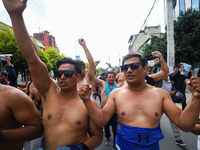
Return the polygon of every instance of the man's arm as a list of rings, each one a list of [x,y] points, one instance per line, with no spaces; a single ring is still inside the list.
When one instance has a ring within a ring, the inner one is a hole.
[[[154,51],[153,53],[152,51],[152,56],[156,58],[159,58],[161,67],[161,71],[157,73],[149,75],[149,77],[153,78],[154,82],[158,81],[162,79],[164,77],[169,73],[169,69],[167,64],[162,56],[162,54],[158,51]]]
[[[195,126],[191,131],[192,133],[196,135],[200,135],[200,124],[199,123],[195,125]]]
[[[199,79],[196,77],[192,77],[188,83],[187,84],[188,89],[192,92],[192,96],[188,104],[184,110],[182,111],[174,104],[170,98],[170,96],[165,94],[164,103],[163,107],[166,114],[173,123],[182,130],[186,132],[187,132],[191,131],[197,122],[198,118],[199,120],[200,101],[200,77]],[[188,79],[187,81],[189,81]]]
[[[95,66],[93,58],[85,43],[85,40],[83,39],[79,39],[78,41],[81,46],[82,46],[84,50],[89,64],[88,69],[88,73],[86,75],[86,80],[88,84],[92,84],[93,81],[95,76]]]
[[[91,150],[96,148],[97,147],[102,143],[103,137],[103,130],[102,128],[98,128],[92,121],[93,120],[89,120],[89,128],[91,132],[92,136],[88,139],[85,141],[84,140],[84,144],[86,144]],[[98,108],[98,106],[95,100],[93,99],[92,101],[97,108]]]
[[[79,91],[78,92],[78,93],[80,97],[83,101],[88,111],[90,117],[93,122],[100,128],[104,127],[108,122],[113,115],[115,111],[115,107],[114,96],[116,93],[114,92],[115,90],[112,91],[109,96],[108,100],[106,104],[101,111],[96,107],[92,101],[91,97],[90,99],[91,90],[88,85],[83,85]]]
[[[106,84],[104,80],[99,79],[95,77],[94,79],[95,83],[101,86],[101,102],[103,107],[104,107],[107,101],[107,98],[105,92],[105,84]]]
[[[31,140],[39,137],[42,136],[43,132],[43,127],[40,116],[34,104],[30,98],[24,93],[21,91],[13,89],[10,97],[8,100],[8,106],[7,106],[11,111],[16,121],[21,124],[25,126],[23,127],[14,129],[10,129],[2,130],[2,141],[0,142],[5,143],[7,142],[12,143],[19,143],[29,141]]]
[[[16,42],[20,50],[26,59],[27,62],[31,73],[32,79],[34,83],[35,86],[41,94],[42,94],[48,91],[51,81],[51,80],[48,74],[47,68],[45,65],[39,58],[37,49],[34,43],[30,37],[26,29],[26,26],[25,26],[22,14],[24,10],[26,7],[27,0],[21,0],[23,1],[15,0],[10,1],[6,0],[2,0],[7,11],[10,16],[12,23],[14,33],[16,41]]]

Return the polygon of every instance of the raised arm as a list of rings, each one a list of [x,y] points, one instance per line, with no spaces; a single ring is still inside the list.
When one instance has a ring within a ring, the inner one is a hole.
[[[32,79],[34,83],[35,86],[41,94],[42,94],[48,91],[51,81],[51,80],[48,74],[47,68],[45,65],[39,58],[38,52],[36,47],[34,43],[30,37],[26,29],[22,14],[25,8],[26,8],[27,0],[2,0],[5,7],[7,11],[10,16],[12,23],[14,33],[17,44],[20,50],[26,59],[27,62],[31,73]]]
[[[104,127],[108,122],[113,115],[115,111],[115,107],[114,96],[116,93],[111,92],[110,94],[107,102],[103,109],[101,109],[101,111],[96,107],[92,101],[92,98],[90,98],[91,90],[88,85],[83,85],[79,91],[78,93],[80,97],[83,101],[88,111],[90,117],[93,122],[100,128]],[[112,93],[114,94],[111,94]]]
[[[82,46],[84,50],[89,64],[88,69],[88,74],[87,72],[86,77],[87,83],[89,81],[91,85],[93,81],[95,76],[95,66],[93,58],[85,43],[85,40],[83,39],[79,39],[78,41],[81,46]]]
[[[154,51],[153,53],[152,51],[152,56],[156,58],[159,58],[161,66],[161,71],[157,73],[149,75],[149,77],[152,77],[154,81],[155,82],[160,80],[164,77],[169,73],[169,69],[167,64],[162,56],[162,54],[158,51]]]
[[[192,77],[189,81],[187,78],[187,85],[188,89],[192,92],[192,96],[188,104],[184,110],[182,111],[175,105],[171,103],[173,103],[172,101],[164,100],[164,110],[166,114],[173,123],[177,125],[180,129],[186,132],[187,132],[191,131],[197,122],[199,118],[200,102],[200,78],[194,77]],[[167,97],[164,98],[167,99]]]

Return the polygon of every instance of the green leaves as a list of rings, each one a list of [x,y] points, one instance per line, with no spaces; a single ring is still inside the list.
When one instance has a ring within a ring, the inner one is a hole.
[[[174,25],[175,53],[175,60],[176,64],[180,63],[181,62],[185,62],[191,64],[195,62],[199,62],[200,50],[200,11],[190,9],[184,12],[186,13],[180,12],[180,15],[176,21],[174,21]],[[160,51],[163,55],[164,59],[167,60],[167,43],[166,34],[164,34],[164,35],[160,37],[152,35],[150,44],[146,43],[141,47],[140,53],[149,60],[154,59],[151,55],[151,51],[152,52],[156,50]]]
[[[167,44],[166,40],[167,42],[166,34],[163,34],[159,36],[160,37],[153,35],[151,35],[150,44],[146,43],[144,44],[139,52],[148,60],[152,60],[155,59],[152,55],[151,53],[154,51],[158,51],[161,52],[165,60],[166,60],[167,56]]]
[[[188,9],[185,13],[181,12],[179,17],[178,17],[177,21],[174,21],[175,39],[176,47],[175,45],[175,50],[176,62],[184,62],[192,64],[195,62],[199,62],[200,50],[200,11],[199,11],[192,9]]]

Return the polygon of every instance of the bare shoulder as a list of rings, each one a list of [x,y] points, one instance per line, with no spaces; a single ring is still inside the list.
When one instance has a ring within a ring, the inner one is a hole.
[[[152,86],[150,87],[148,88],[153,91],[151,91],[151,92],[160,96],[164,98],[165,97],[171,98],[171,97],[167,91],[161,88],[157,87],[152,87],[154,86],[148,85],[148,86]]]
[[[125,88],[126,90],[125,86],[122,86],[122,87],[114,89],[114,91],[113,89],[109,95],[110,98],[110,95],[114,96],[124,92],[125,90],[126,92]]]
[[[16,88],[9,86],[5,86],[1,85],[0,88],[0,97],[1,101],[2,101],[6,102],[4,104],[6,103],[8,107],[14,107],[12,106],[16,107],[22,104],[24,105],[22,106],[33,105],[34,105],[32,101],[29,96],[22,91]]]

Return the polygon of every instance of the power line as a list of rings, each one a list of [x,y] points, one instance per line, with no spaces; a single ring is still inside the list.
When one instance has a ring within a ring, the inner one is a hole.
[[[32,0],[35,5],[39,8],[41,9],[39,10],[42,10],[45,14],[46,16],[47,14],[37,3],[33,0]]]
[[[132,47],[135,42],[139,34],[146,22],[148,18],[151,13],[151,12],[159,0],[155,0],[150,11],[147,16],[139,32],[136,36],[132,44],[131,45]]]

